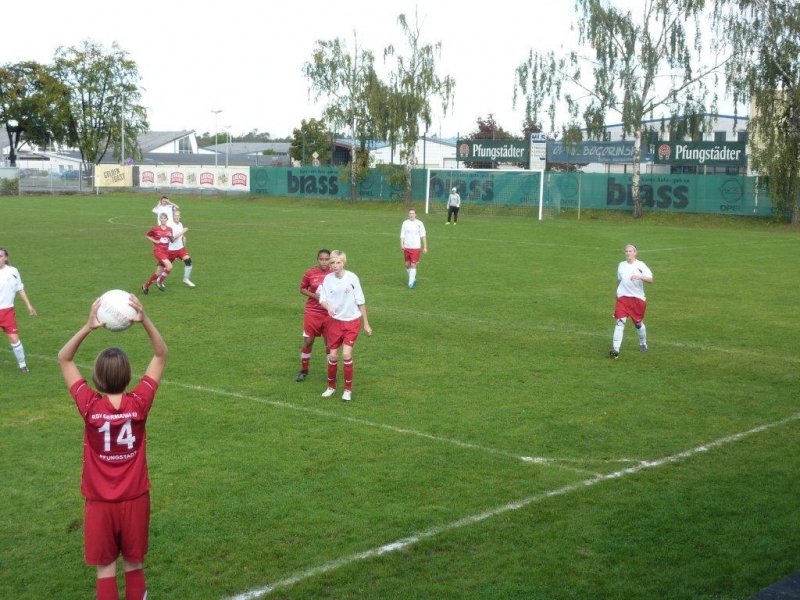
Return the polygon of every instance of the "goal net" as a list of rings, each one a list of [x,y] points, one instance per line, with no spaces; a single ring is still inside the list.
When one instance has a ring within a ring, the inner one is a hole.
[[[478,213],[520,215],[541,218],[557,218],[560,211],[560,193],[548,187],[546,173],[540,171],[488,169],[439,169],[427,171],[426,212],[436,214],[446,214],[447,201],[453,187],[461,197],[461,210],[463,214]]]

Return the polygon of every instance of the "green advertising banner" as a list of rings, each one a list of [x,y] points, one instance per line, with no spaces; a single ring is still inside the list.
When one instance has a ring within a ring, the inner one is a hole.
[[[654,160],[655,164],[719,166],[745,166],[747,162],[744,143],[736,142],[658,142]]]
[[[430,202],[446,201],[452,188],[456,188],[462,200],[462,205],[469,204],[524,206],[538,206],[539,198],[541,172],[524,170],[510,172],[499,170],[443,170],[430,170]]]
[[[527,142],[515,140],[457,140],[457,157],[459,161],[474,162],[519,163],[529,163],[529,150]]]

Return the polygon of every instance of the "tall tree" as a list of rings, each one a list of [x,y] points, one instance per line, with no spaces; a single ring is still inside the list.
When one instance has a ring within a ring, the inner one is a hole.
[[[102,45],[87,40],[79,47],[60,47],[56,50],[53,67],[55,76],[69,89],[69,112],[68,123],[70,135],[80,152],[83,161],[95,164],[99,163],[111,147],[116,158],[122,158],[122,139],[125,138],[125,155],[130,157],[139,154],[137,139],[139,133],[147,131],[146,109],[138,104],[141,98],[138,67],[115,41],[107,54]]]
[[[402,144],[401,157],[406,166],[406,190],[405,205],[411,204],[411,171],[416,162],[416,146],[421,134],[427,132],[432,122],[431,99],[438,98],[441,102],[443,114],[451,107],[454,95],[455,81],[451,76],[438,76],[436,62],[441,54],[441,41],[434,44],[422,42],[419,19],[416,13],[413,27],[407,20],[405,14],[399,14],[398,20],[406,39],[408,56],[398,55],[393,45],[388,46],[384,52],[384,58],[393,56],[397,59],[396,70],[391,73],[389,86],[391,102],[392,121],[399,130],[399,137]]]
[[[54,142],[70,143],[66,120],[67,115],[65,98],[69,95],[67,90],[52,74],[48,67],[35,62],[29,61],[0,67],[0,121],[5,127],[9,141],[9,159],[12,166],[16,166],[17,155],[20,145],[26,141],[35,145],[47,147]]]
[[[781,218],[788,213],[792,224],[800,222],[800,63],[800,3],[774,0],[716,0],[714,18],[718,33],[718,39],[734,50],[733,56],[726,66],[726,87],[736,104],[751,101],[751,113],[748,126],[750,144],[749,155],[753,168],[767,177],[771,197],[776,207],[776,216]]]
[[[324,96],[327,100],[327,105],[323,112],[325,119],[336,130],[346,130],[350,132],[351,142],[351,200],[355,202],[359,173],[363,171],[363,161],[358,161],[356,140],[366,140],[371,121],[369,111],[370,98],[378,80],[374,70],[374,56],[372,52],[359,48],[356,36],[354,32],[354,52],[347,51],[346,43],[338,38],[328,41],[320,40],[316,42],[311,61],[304,64],[303,71],[310,84],[309,90],[315,94],[315,101]]]
[[[316,151],[319,164],[327,164],[331,156],[331,134],[324,122],[313,118],[309,120],[302,120],[300,128],[294,128],[289,154],[291,158],[301,162],[303,166],[311,165],[313,161],[313,155]]]
[[[704,0],[639,0],[636,12],[617,9],[610,0],[576,0],[576,18],[580,45],[589,48],[591,55],[585,58],[576,52],[558,58],[554,52],[538,53],[530,52],[528,58],[517,68],[514,95],[515,106],[520,94],[525,96],[525,117],[536,121],[545,105],[553,131],[558,107],[563,104],[567,110],[567,129],[583,124],[589,138],[604,139],[607,113],[616,113],[623,124],[623,134],[634,138],[632,190],[635,219],[643,216],[640,192],[640,167],[643,121],[662,111],[680,117],[716,112],[717,97],[711,90],[716,83],[716,72],[728,59],[714,55],[708,64],[705,59],[708,52],[702,40],[702,24],[707,15]]]

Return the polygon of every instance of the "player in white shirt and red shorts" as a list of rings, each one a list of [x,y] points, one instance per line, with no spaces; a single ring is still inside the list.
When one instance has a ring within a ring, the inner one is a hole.
[[[26,362],[23,346],[18,335],[18,327],[14,305],[14,301],[17,294],[24,300],[30,316],[35,316],[37,312],[30,302],[24,288],[19,271],[14,267],[8,264],[8,251],[0,246],[0,330],[4,331],[7,335],[12,349],[18,362],[20,372],[26,375],[29,371]]]
[[[632,319],[638,335],[641,353],[647,352],[646,328],[643,321],[646,310],[646,299],[644,291],[644,283],[653,283],[653,274],[646,264],[637,259],[638,251],[635,245],[629,243],[625,248],[626,260],[619,263],[617,273],[618,286],[616,292],[616,301],[614,315],[616,322],[612,340],[612,348],[609,352],[610,359],[618,359],[623,337],[625,324],[628,317]]]
[[[330,272],[329,265],[330,251],[322,248],[317,255],[317,265],[305,272],[301,280],[300,293],[308,298],[305,304],[303,323],[303,344],[301,350],[301,369],[294,381],[301,382],[307,378],[314,342],[317,337],[324,337],[331,318],[327,310],[319,304],[319,289],[324,279]]]
[[[181,215],[180,211],[176,209],[173,213],[173,221],[170,226],[173,231],[173,235],[168,247],[168,259],[173,265],[176,260],[180,260],[184,262],[184,272],[183,283],[194,289],[195,285],[190,279],[192,269],[192,259],[185,247],[185,234],[190,230],[181,223]]]
[[[339,349],[342,348],[343,360],[344,388],[342,400],[346,402],[352,400],[353,360],[352,355],[353,347],[360,332],[362,321],[364,330],[371,337],[372,330],[369,324],[365,299],[358,276],[344,269],[347,260],[344,252],[337,250],[331,252],[329,264],[332,272],[325,277],[319,289],[319,302],[332,318],[327,330],[326,339],[328,350],[328,388],[322,393],[322,397],[330,397],[335,393],[337,374]]]
[[[416,211],[412,209],[408,211],[408,219],[404,221],[401,227],[400,237],[401,249],[403,250],[407,273],[409,278],[408,283],[408,288],[413,289],[416,285],[416,281],[417,265],[420,259],[420,253],[428,253],[426,231],[423,223],[416,218]]]

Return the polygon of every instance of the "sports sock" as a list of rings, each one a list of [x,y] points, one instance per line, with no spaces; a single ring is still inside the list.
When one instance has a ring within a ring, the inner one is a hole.
[[[125,594],[126,600],[146,600],[147,594],[146,583],[143,569],[136,569],[136,570],[125,572]]]
[[[26,366],[24,350],[22,343],[19,341],[15,344],[11,344],[11,347],[18,361],[20,367]]]
[[[640,345],[646,345],[646,328],[644,323],[642,322],[637,330]]]
[[[409,270],[409,283],[413,283],[416,279],[417,268],[412,268],[410,269]]]
[[[301,371],[308,371],[309,367],[309,363],[312,352],[311,348],[307,349],[303,348],[301,350]]]
[[[618,320],[614,330],[612,344],[614,350],[619,351],[622,342],[624,331],[625,321]]]
[[[145,284],[145,287],[148,287],[154,282],[158,279],[158,274],[154,273],[148,280]]]
[[[336,388],[336,381],[338,366],[338,361],[332,361],[328,357],[327,377],[328,383],[328,387],[332,388]]]
[[[106,577],[96,579],[96,594],[97,600],[119,600],[119,594],[117,586],[116,577]]]
[[[185,266],[184,269],[184,279],[189,279],[192,271],[193,266]]]
[[[352,390],[353,368],[353,362],[352,357],[349,361],[345,360],[343,363],[344,385],[344,390]]]

